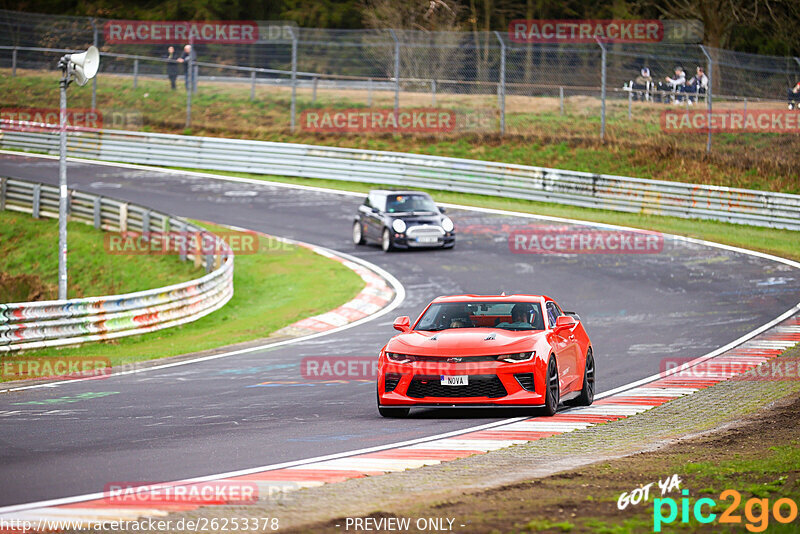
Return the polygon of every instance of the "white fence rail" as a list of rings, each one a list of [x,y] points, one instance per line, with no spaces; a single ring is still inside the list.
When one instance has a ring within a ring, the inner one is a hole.
[[[389,152],[307,145],[149,133],[104,130],[99,132],[70,132],[68,139],[68,149],[71,156],[111,161],[214,170],[239,171],[259,174],[355,181],[401,187],[415,187],[531,200],[618,211],[717,220],[742,224],[800,230],[800,195],[625,177],[483,161]],[[27,150],[56,154],[58,150],[58,133],[5,130],[0,138],[0,148]]]
[[[0,355],[20,350],[69,345],[134,335],[188,323],[219,309],[229,301],[233,294],[233,255],[227,244],[216,236],[183,220],[139,206],[77,191],[70,191],[69,211],[71,219],[85,222],[109,231],[132,232],[146,239],[162,239],[170,232],[178,232],[186,239],[197,238],[213,244],[208,254],[204,254],[203,246],[179,250],[181,259],[194,261],[195,265],[204,266],[207,274],[194,280],[159,288],[127,294],[53,301],[0,304]],[[0,209],[28,213],[35,217],[58,217],[59,194],[56,187],[30,182],[0,177]]]

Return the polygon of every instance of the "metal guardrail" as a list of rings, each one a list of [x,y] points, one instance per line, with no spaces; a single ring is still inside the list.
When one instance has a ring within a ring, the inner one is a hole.
[[[635,178],[483,161],[401,153],[308,145],[150,133],[105,130],[94,132],[71,132],[68,137],[69,155],[109,161],[299,177],[353,181],[401,187],[412,187],[514,198],[617,211],[716,220],[749,225],[800,230],[800,195]],[[17,150],[29,150],[54,154],[58,152],[58,135],[54,132],[16,131],[4,130],[0,132],[0,147]]]
[[[213,244],[214,253],[203,254],[203,248],[181,249],[179,253],[182,260],[192,260],[198,266],[204,266],[207,274],[197,279],[164,287],[127,294],[52,301],[0,304],[0,355],[20,350],[69,345],[140,334],[187,323],[198,319],[222,307],[233,295],[233,254],[225,242],[207,231],[178,218],[139,206],[78,191],[69,191],[69,211],[71,219],[88,223],[108,231],[133,232],[147,239],[162,239],[170,232],[181,232],[182,236],[204,239]],[[59,192],[57,187],[19,180],[0,177],[0,209],[28,213],[35,217],[58,217]]]

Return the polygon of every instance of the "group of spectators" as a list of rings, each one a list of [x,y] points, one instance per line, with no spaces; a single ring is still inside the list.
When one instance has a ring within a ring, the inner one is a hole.
[[[638,76],[631,82],[630,90],[634,91],[633,96],[644,98],[644,94],[652,94],[655,101],[679,103],[688,101],[690,105],[697,101],[698,96],[707,92],[709,80],[702,67],[697,65],[695,75],[687,81],[684,69],[680,66],[676,66],[674,70],[674,76],[666,76],[663,81],[655,82],[650,73],[650,69],[646,67],[642,68]]]
[[[190,71],[190,63],[194,63],[196,56],[191,44],[188,44],[183,47],[183,52],[178,54],[174,46],[168,46],[168,52],[164,57],[169,60],[166,65],[167,74],[171,85],[172,90],[176,90],[176,80],[179,74],[179,68],[182,64],[185,78],[185,86],[188,91],[191,83],[192,74]]]

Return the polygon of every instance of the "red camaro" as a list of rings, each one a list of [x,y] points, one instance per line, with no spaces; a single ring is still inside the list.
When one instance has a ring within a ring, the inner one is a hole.
[[[407,416],[411,407],[450,407],[473,406],[534,407],[552,416],[562,401],[578,405],[591,405],[594,396],[595,368],[591,344],[577,314],[565,312],[549,297],[528,295],[490,296],[463,295],[436,298],[425,310],[412,327],[408,316],[395,319],[394,328],[402,332],[390,340],[380,352],[377,390],[379,413],[386,418]]]

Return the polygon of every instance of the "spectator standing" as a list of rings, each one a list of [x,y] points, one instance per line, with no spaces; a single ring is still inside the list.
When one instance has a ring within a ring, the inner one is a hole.
[[[182,54],[178,61],[184,64],[185,86],[187,90],[192,90],[193,66],[197,58],[191,44],[185,45]]]
[[[168,61],[166,65],[166,69],[169,80],[171,85],[171,89],[174,90],[176,89],[176,81],[178,74],[178,54],[173,46],[169,46],[167,55],[165,57]]]

